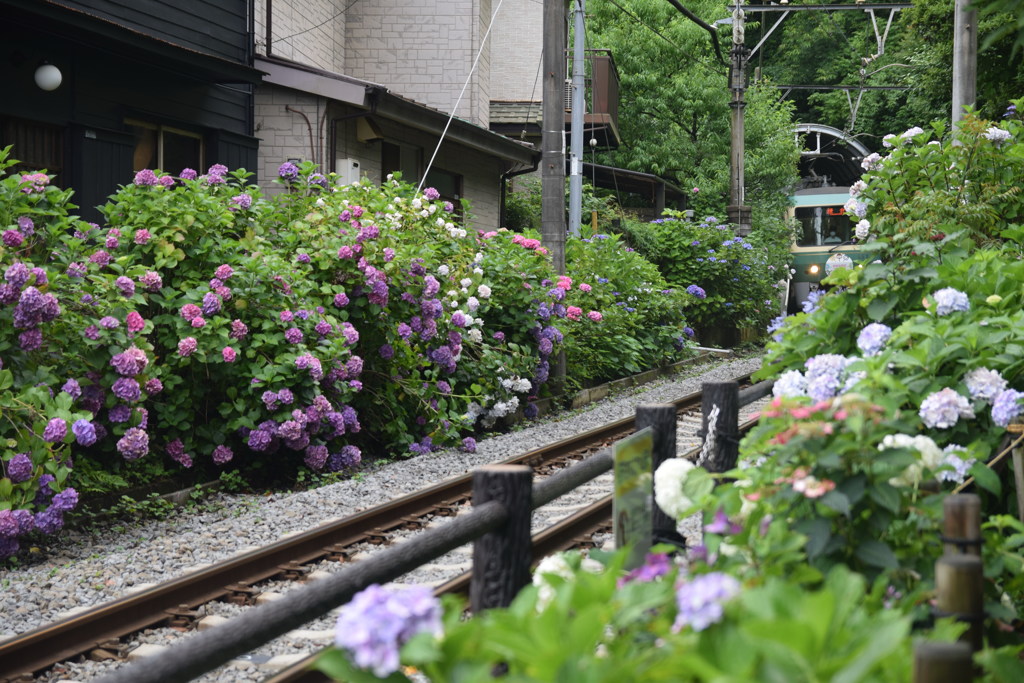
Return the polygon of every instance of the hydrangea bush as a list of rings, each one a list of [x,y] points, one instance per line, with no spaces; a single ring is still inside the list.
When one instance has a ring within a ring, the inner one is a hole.
[[[474,434],[521,410],[530,418],[549,378],[551,360],[568,336],[617,338],[621,331],[602,324],[611,296],[589,297],[581,281],[565,301],[570,285],[553,274],[549,255],[535,238],[504,231],[470,232],[433,187],[419,193],[395,177],[378,187],[365,182],[341,187],[310,164],[283,164],[278,173],[282,191],[268,200],[249,181],[250,174],[215,165],[204,173],[185,168],[177,176],[142,170],[103,205],[104,226],[75,219],[69,192],[53,187],[44,173],[3,177],[0,217],[5,228],[1,250],[0,316],[7,321],[0,335],[0,397],[5,415],[0,508],[50,515],[32,524],[23,514],[2,529],[5,556],[27,532],[58,528],[62,513],[74,506],[73,491],[51,504],[50,499],[70,482],[87,492],[139,482],[187,467],[207,473],[225,465],[287,474],[303,467],[318,471],[344,471],[360,463],[363,453],[425,453],[447,444],[475,450]],[[659,330],[645,339],[643,361],[673,359],[680,354],[678,324],[670,334],[671,307],[648,303],[629,318],[629,330]],[[577,250],[582,264],[634,293],[640,287],[611,251],[596,244]],[[604,341],[594,345],[615,358],[615,345]],[[11,165],[0,151],[0,170]]]
[[[1020,218],[1024,204],[1018,190],[1003,185],[1005,172],[1019,177],[1024,153],[1020,121],[1011,117],[996,125],[969,116],[952,136],[938,123],[929,131],[914,129],[886,139],[890,154],[865,158],[866,175],[852,191],[869,199],[859,220],[871,224],[865,247],[878,258],[864,268],[837,271],[825,281],[834,289],[810,302],[802,313],[774,322],[761,377],[774,377],[776,400],[743,448],[770,458],[740,477],[747,485],[736,493],[729,512],[764,504],[763,515],[785,503],[786,514],[809,539],[807,553],[819,569],[841,561],[870,575],[883,575],[906,596],[929,588],[933,562],[942,549],[938,540],[942,498],[971,475],[997,520],[1008,499],[1002,480],[984,465],[1004,438],[1008,424],[1023,414],[1024,332],[1020,293],[1024,290],[1024,261],[1020,261]],[[992,524],[988,535],[992,557],[1001,558],[989,570],[987,611],[1005,621],[1014,620],[1022,607],[1018,578],[1021,562],[1005,565],[1005,524]]]
[[[669,210],[642,230],[631,229],[638,250],[657,266],[667,282],[676,289],[688,291],[687,317],[699,332],[714,327],[761,327],[781,309],[780,280],[784,280],[791,234],[781,222],[757,226],[748,238],[736,236],[729,225],[710,215],[700,222],[684,220],[681,213]]]

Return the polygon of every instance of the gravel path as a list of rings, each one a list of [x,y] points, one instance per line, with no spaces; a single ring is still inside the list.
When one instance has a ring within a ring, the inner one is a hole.
[[[445,450],[370,469],[356,478],[295,494],[249,495],[213,495],[199,511],[177,513],[169,519],[114,526],[96,531],[66,532],[43,559],[28,566],[0,571],[0,613],[5,614],[0,627],[0,639],[42,626],[70,612],[117,598],[147,584],[169,580],[201,565],[211,563],[339,517],[347,516],[436,482],[462,474],[478,466],[502,460],[633,413],[638,404],[666,402],[699,389],[703,381],[722,381],[760,368],[761,357],[718,359],[686,368],[681,373],[608,398],[578,410],[563,412],[534,421],[512,432],[479,440],[476,454]]]

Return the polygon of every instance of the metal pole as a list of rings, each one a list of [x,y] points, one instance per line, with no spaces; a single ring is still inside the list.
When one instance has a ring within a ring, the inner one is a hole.
[[[569,231],[574,236],[579,237],[582,218],[582,180],[584,105],[584,92],[585,88],[584,75],[584,53],[585,33],[584,22],[585,0],[575,0],[574,17],[574,39],[572,81],[572,99],[570,161]]]
[[[955,124],[963,117],[964,107],[974,105],[976,97],[977,47],[977,11],[967,9],[970,0],[955,0],[954,21],[954,42],[952,92],[952,123]]]
[[[542,116],[542,241],[551,253],[556,273],[565,274],[565,154],[564,145],[565,111],[565,86],[566,8],[565,0],[544,0],[543,13],[543,68],[544,74]]]
[[[733,44],[731,52],[730,88],[732,92],[731,137],[730,205],[726,208],[729,221],[736,226],[736,234],[742,236],[749,235],[751,228],[750,207],[745,205],[745,175],[744,162],[745,126],[744,122],[746,65],[748,51],[744,45],[744,14],[737,0],[733,15]]]

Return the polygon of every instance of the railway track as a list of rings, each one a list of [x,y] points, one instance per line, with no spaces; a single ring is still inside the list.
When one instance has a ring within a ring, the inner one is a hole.
[[[467,474],[429,487],[382,505],[288,538],[77,614],[69,619],[30,631],[0,644],[0,683],[61,679],[62,670],[54,666],[78,658],[119,661],[139,657],[139,649],[132,650],[132,634],[161,626],[184,632],[204,628],[225,618],[217,613],[275,599],[297,581],[305,581],[352,562],[376,549],[408,537],[428,526],[443,523],[469,507],[471,475]],[[594,480],[595,498],[605,498],[594,505],[542,514],[542,507],[535,514],[534,556],[538,558],[580,542],[598,546],[607,535],[610,498],[597,494],[610,490],[610,474],[605,475],[606,481]],[[634,431],[634,418],[625,418],[502,462],[532,466],[538,478],[585,458]],[[446,564],[443,557],[425,570],[446,567],[448,572],[418,578],[415,571],[402,580],[431,584],[440,592],[465,591],[469,576],[460,568],[468,563],[468,556],[459,559],[456,551]],[[700,392],[674,400],[679,426],[679,450],[686,450],[700,442],[695,433],[700,424]],[[259,654],[251,663],[260,666]],[[538,530],[555,522],[551,529]]]

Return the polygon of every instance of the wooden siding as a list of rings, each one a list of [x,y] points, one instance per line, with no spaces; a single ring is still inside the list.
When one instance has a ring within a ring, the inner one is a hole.
[[[97,17],[108,20],[140,32],[193,50],[243,63],[249,58],[248,13],[249,0],[107,0],[63,0],[62,4]]]

